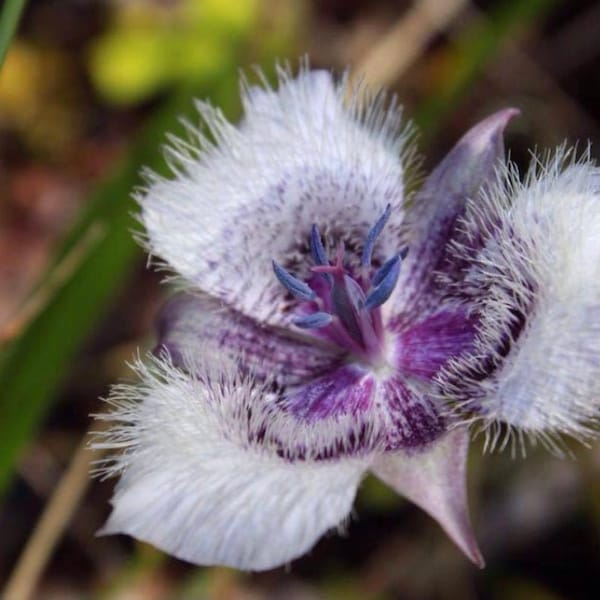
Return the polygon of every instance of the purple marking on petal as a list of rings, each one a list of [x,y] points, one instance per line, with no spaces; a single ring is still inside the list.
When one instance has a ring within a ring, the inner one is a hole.
[[[399,282],[396,313],[409,311],[414,314],[433,302],[444,291],[436,279],[436,274],[448,267],[448,244],[457,234],[457,222],[464,213],[467,201],[477,195],[484,186],[495,179],[495,170],[504,158],[503,132],[510,119],[519,112],[515,109],[510,108],[495,113],[475,126],[465,134],[427,179],[414,201],[414,209],[407,219],[413,234],[413,239],[409,240],[410,252],[403,266]]]
[[[439,312],[430,316],[418,323],[409,325],[397,338],[396,366],[404,373],[411,376],[427,380],[431,379],[448,360],[472,349],[476,334],[476,324],[474,319],[467,316],[465,310],[459,309],[444,309]]]
[[[156,350],[167,349],[175,365],[183,366],[183,354],[214,351],[221,352],[237,361],[242,369],[250,372],[260,379],[275,377],[281,384],[297,384],[335,368],[341,362],[341,355],[304,341],[286,336],[286,331],[263,326],[233,310],[223,308],[220,303],[210,298],[181,294],[174,297],[162,310],[157,323],[159,342]]]
[[[281,410],[296,419],[301,428],[331,423],[332,439],[315,454],[315,448],[308,447],[294,438],[264,437],[264,432],[257,434],[261,441],[277,447],[281,456],[291,460],[303,460],[311,454],[315,460],[331,460],[380,452],[394,452],[398,450],[417,452],[427,447],[447,430],[445,421],[440,414],[434,401],[410,390],[405,381],[399,376],[384,381],[378,380],[371,374],[354,365],[347,364],[283,394],[279,402],[272,404],[273,410]],[[346,433],[338,427],[340,417],[350,417]]]
[[[385,434],[385,451],[392,451],[403,449],[417,449],[425,447],[444,433],[447,429],[446,423],[434,401],[422,395],[418,395],[410,390],[403,378],[397,375],[384,383],[385,401],[389,417],[390,425]]]
[[[296,416],[309,422],[334,416],[363,413],[371,408],[375,382],[371,375],[350,365],[346,365],[316,379],[296,390],[290,392],[284,400],[284,406]]]

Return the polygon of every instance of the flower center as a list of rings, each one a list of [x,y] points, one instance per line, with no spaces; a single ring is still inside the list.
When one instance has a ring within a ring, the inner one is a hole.
[[[392,208],[388,205],[385,211],[367,234],[358,270],[351,270],[344,265],[344,243],[338,245],[334,264],[330,262],[317,226],[312,226],[310,238],[311,255],[315,263],[311,270],[314,275],[305,282],[293,276],[278,263],[273,261],[274,272],[280,283],[295,297],[300,300],[299,311],[303,314],[292,321],[298,328],[314,330],[316,334],[333,342],[372,365],[382,360],[384,348],[384,330],[380,308],[390,297],[398,280],[402,260],[407,254],[406,248],[384,262],[382,266],[376,269],[372,266],[372,256],[375,243],[389,218]]]

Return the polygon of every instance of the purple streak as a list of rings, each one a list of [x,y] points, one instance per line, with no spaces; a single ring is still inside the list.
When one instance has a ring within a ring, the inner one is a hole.
[[[385,434],[385,451],[393,451],[404,449],[410,449],[414,450],[423,448],[442,435],[447,429],[446,423],[434,401],[425,396],[410,389],[403,377],[398,376],[384,382],[386,406],[390,419],[390,424]]]
[[[448,360],[472,349],[476,333],[476,328],[474,319],[468,317],[464,309],[444,309],[415,324],[411,324],[407,329],[399,333],[397,341],[396,365],[401,372],[421,379],[430,380]]]
[[[189,353],[218,351],[238,362],[242,370],[249,372],[259,379],[274,378],[282,384],[297,384],[334,369],[341,361],[342,355],[311,343],[288,336],[285,331],[261,325],[234,310],[225,308],[219,303],[205,297],[180,294],[172,299],[163,309],[158,320],[158,341],[157,350],[166,349],[177,366],[183,366],[184,353]]]
[[[300,419],[311,421],[332,417],[351,414],[358,415],[372,408],[372,402],[375,383],[372,375],[351,365],[346,365],[313,380],[297,390],[289,392],[284,399],[284,407]]]

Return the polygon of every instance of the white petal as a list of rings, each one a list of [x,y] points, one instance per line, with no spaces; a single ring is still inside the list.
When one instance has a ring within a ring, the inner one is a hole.
[[[227,123],[219,112],[204,104],[198,105],[201,116],[216,143],[209,143],[199,131],[192,131],[193,143],[173,142],[171,158],[176,177],[169,181],[154,176],[146,192],[139,198],[150,251],[164,261],[191,286],[218,297],[245,314],[273,323],[280,323],[285,292],[271,272],[272,258],[302,277],[307,272],[306,253],[311,224],[318,224],[330,249],[342,238],[350,249],[362,243],[367,232],[389,203],[393,206],[392,217],[377,244],[376,253],[380,259],[398,251],[398,228],[403,216],[403,157],[407,156],[405,130],[400,127],[398,110],[393,104],[386,109],[383,94],[366,103],[344,100],[348,94],[346,83],[334,84],[330,73],[302,70],[295,80],[281,70],[278,90],[246,88],[243,99],[245,115],[238,129]]]
[[[482,319],[476,355],[457,360],[441,378],[459,382],[456,387],[469,390],[468,405],[482,412],[486,423],[501,421],[536,437],[564,433],[580,438],[589,437],[600,414],[600,170],[587,160],[574,162],[562,148],[553,159],[530,170],[524,183],[519,183],[516,167],[506,171],[503,183],[484,197],[480,210],[490,225],[486,244],[467,278],[467,285],[480,292],[479,305]],[[483,362],[496,364],[495,373],[487,379],[481,377]],[[447,393],[457,392],[446,386]]]
[[[112,501],[113,511],[101,533],[125,533],[150,543],[182,559],[205,565],[221,564],[249,570],[269,569],[289,561],[309,550],[321,535],[347,518],[365,466],[364,460],[352,459],[330,461],[288,460],[281,458],[274,447],[258,442],[265,413],[255,395],[261,392],[231,375],[227,369],[207,374],[204,381],[191,378],[167,363],[155,360],[148,365],[136,365],[143,382],[138,386],[117,386],[109,400],[116,410],[105,418],[116,422],[108,437],[98,439],[96,446],[122,450],[105,469],[108,474],[122,473]]]
[[[386,454],[376,461],[371,469],[374,474],[400,494],[404,496],[425,511],[439,523],[453,541],[465,554],[470,560],[480,567],[485,565],[471,528],[466,490],[466,474],[469,434],[467,428],[461,427],[450,431],[430,445],[428,449],[410,454]]]

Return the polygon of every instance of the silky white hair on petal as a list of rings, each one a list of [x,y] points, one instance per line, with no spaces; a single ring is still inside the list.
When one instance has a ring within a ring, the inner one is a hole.
[[[458,414],[471,411],[473,421],[482,423],[488,433],[487,444],[489,449],[510,444],[511,431],[521,431],[556,449],[556,440],[562,433],[584,441],[595,435],[600,413],[600,169],[591,162],[588,151],[578,160],[574,151],[563,146],[551,157],[535,162],[521,183],[515,165],[509,164],[499,175],[499,182],[472,203],[464,225],[474,231],[486,226],[484,247],[472,261],[464,286],[474,294],[480,319],[476,351],[452,360],[437,378],[446,398],[458,397]],[[489,377],[483,376],[491,364],[495,369]]]
[[[272,405],[275,397],[266,387],[239,373],[234,362],[216,358],[214,354],[189,362],[190,372],[174,367],[166,355],[134,361],[133,366],[140,378],[139,383],[116,385],[107,401],[113,410],[96,418],[113,423],[110,431],[97,433],[92,447],[111,450],[112,455],[97,465],[96,473],[102,476],[121,475],[112,500],[113,511],[101,533],[125,533],[149,542],[182,559],[201,564],[222,564],[250,570],[268,569],[293,559],[309,550],[325,531],[337,527],[348,518],[357,488],[368,464],[366,456],[313,460],[313,453],[327,449],[326,434],[335,446],[348,421],[341,419],[327,427],[309,426],[304,433],[283,416],[278,419]]]
[[[390,203],[393,209],[389,224],[379,238],[376,253],[379,260],[397,251],[404,213],[406,166],[413,161],[412,128],[404,126],[395,100],[387,98],[383,92],[365,95],[358,84],[349,83],[347,76],[337,83],[328,71],[309,71],[306,62],[294,79],[289,68],[278,68],[278,89],[241,84],[245,114],[237,128],[229,123],[220,111],[201,101],[196,105],[203,124],[199,127],[188,125],[188,141],[171,140],[167,155],[174,177],[169,180],[147,173],[148,186],[137,194],[146,233],[142,235],[149,252],[192,287],[215,295],[246,315],[278,325],[288,317],[280,308],[286,294],[272,276],[270,265],[273,258],[302,278],[309,270],[307,243],[312,224],[317,223],[330,249],[342,239],[350,249],[361,245],[374,220]]]
[[[94,416],[99,420],[113,422],[111,429],[96,434],[92,445],[96,448],[114,451],[97,465],[96,474],[110,477],[126,469],[130,453],[135,452],[147,431],[166,436],[160,444],[178,447],[178,433],[196,424],[203,429],[209,419],[211,429],[240,448],[287,461],[336,460],[337,456],[352,455],[367,457],[373,452],[381,450],[387,415],[366,413],[363,419],[354,414],[340,415],[312,421],[301,420],[281,409],[274,380],[258,381],[249,374],[239,372],[238,363],[211,345],[205,353],[196,349],[194,354],[184,353],[184,369],[174,366],[165,351],[158,356],[148,355],[144,361],[139,357],[130,365],[140,381],[114,385],[106,401],[112,410]]]

